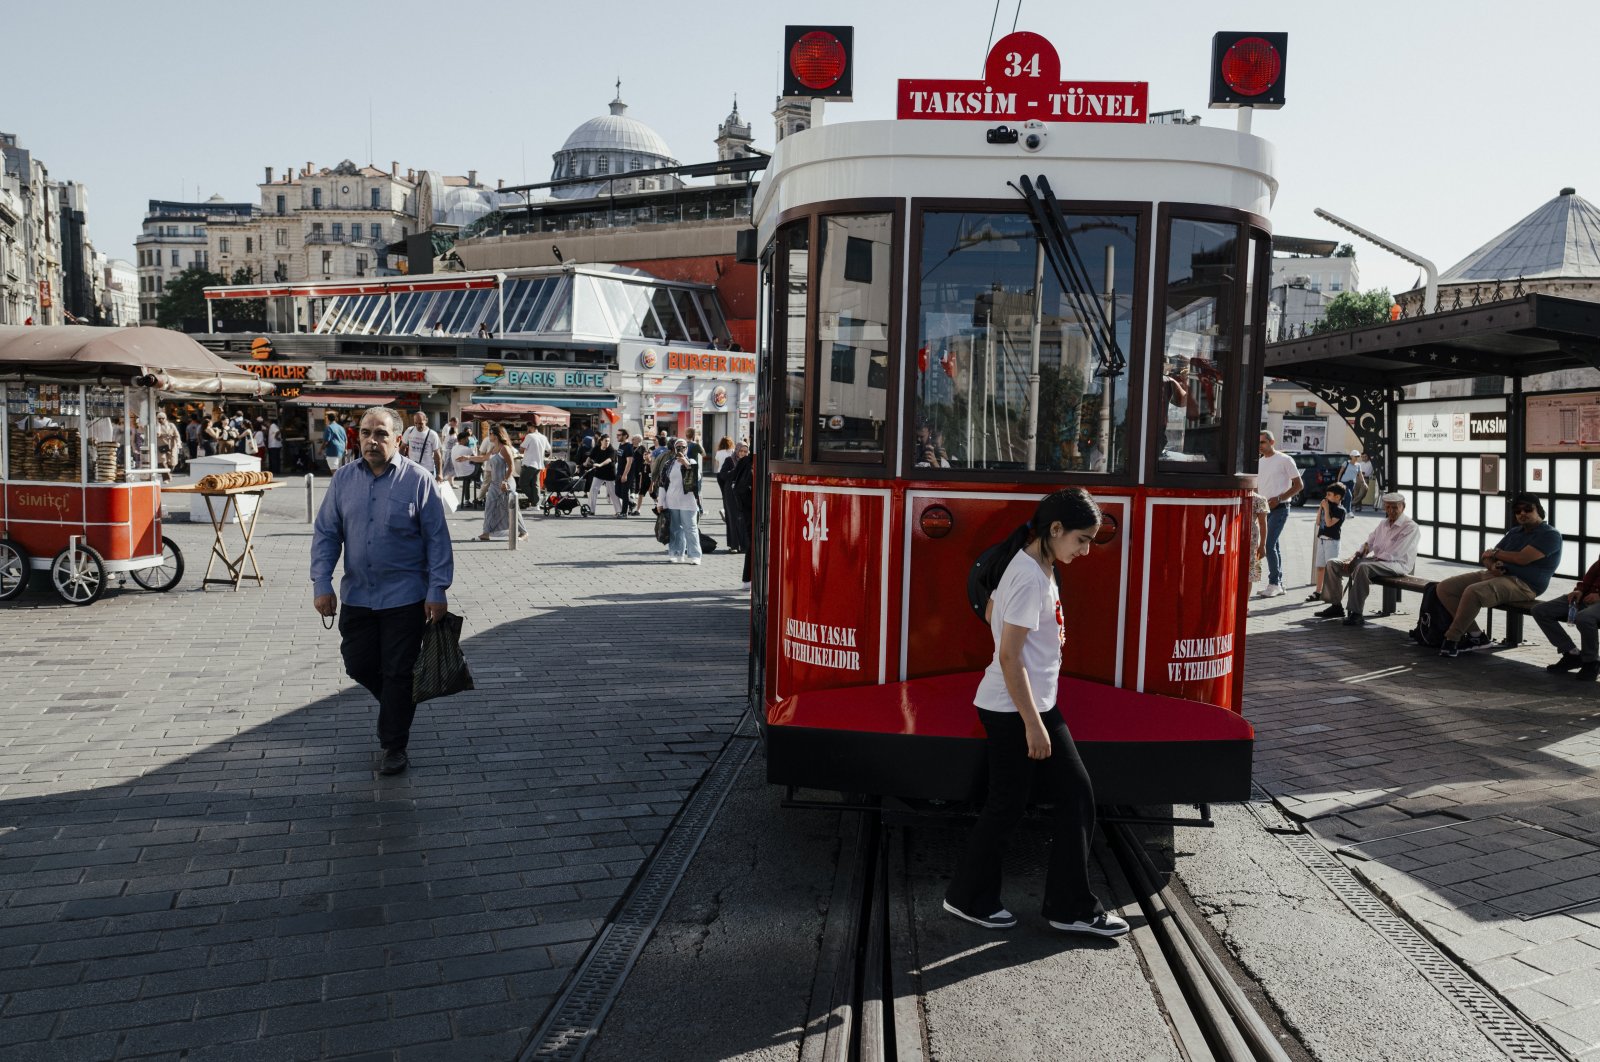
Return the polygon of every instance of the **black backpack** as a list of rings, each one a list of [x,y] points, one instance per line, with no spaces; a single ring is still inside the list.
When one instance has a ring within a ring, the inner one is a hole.
[[[1443,606],[1436,593],[1437,583],[1428,583],[1424,589],[1416,625],[1408,634],[1419,645],[1431,648],[1438,648],[1443,644],[1446,632],[1453,620],[1451,613]]]
[[[988,603],[1014,556],[1026,546],[1030,529],[1025,522],[1004,539],[982,552],[969,570],[967,588],[969,603],[979,620],[987,623],[985,614]],[[1051,576],[1059,582],[1058,576],[1052,564]]]

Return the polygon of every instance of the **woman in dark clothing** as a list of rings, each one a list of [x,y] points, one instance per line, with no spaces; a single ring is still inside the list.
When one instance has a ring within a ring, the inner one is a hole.
[[[752,584],[752,557],[754,552],[753,533],[753,491],[755,474],[754,457],[747,444],[740,442],[736,448],[732,485],[733,500],[741,543],[744,548],[743,585],[747,588]]]
[[[614,516],[623,515],[615,490],[615,481],[617,473],[617,451],[612,445],[609,435],[601,435],[591,455],[591,467],[592,477],[589,489],[588,503],[591,512],[597,513],[599,496],[603,492],[607,495],[612,507]]]
[[[997,650],[975,693],[975,705],[987,735],[988,791],[984,806],[942,903],[948,913],[987,929],[1007,929],[1018,921],[1001,903],[1001,869],[1007,838],[1025,811],[1036,771],[1044,771],[1054,809],[1042,913],[1052,927],[1067,933],[1112,937],[1128,932],[1126,921],[1105,911],[1090,886],[1088,855],[1096,824],[1092,785],[1056,703],[1065,632],[1055,568],[1088,553],[1102,519],[1098,507],[1083,488],[1068,488],[1042,498],[1027,528],[1026,543],[1011,557],[986,611]]]

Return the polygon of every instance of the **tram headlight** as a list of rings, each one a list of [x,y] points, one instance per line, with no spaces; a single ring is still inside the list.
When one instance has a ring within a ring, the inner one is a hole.
[[[1023,126],[1021,136],[1021,144],[1026,151],[1037,152],[1043,149],[1048,134],[1048,130],[1044,123],[1037,121],[1028,121]]]

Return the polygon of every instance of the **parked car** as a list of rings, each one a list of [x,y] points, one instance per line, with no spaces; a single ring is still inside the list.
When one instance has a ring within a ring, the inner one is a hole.
[[[1328,487],[1337,481],[1339,474],[1347,459],[1344,455],[1335,453],[1296,453],[1291,455],[1299,470],[1303,485],[1301,490],[1292,500],[1293,505],[1302,505],[1308,502],[1320,502]]]

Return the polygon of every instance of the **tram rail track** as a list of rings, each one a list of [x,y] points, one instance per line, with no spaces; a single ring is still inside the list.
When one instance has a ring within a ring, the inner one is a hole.
[[[801,1062],[928,1062],[929,1055],[917,975],[907,971],[897,981],[895,957],[904,951],[912,904],[908,902],[909,880],[895,857],[899,831],[915,832],[917,825],[886,825],[880,812],[858,811],[842,845],[831,910],[848,912],[848,918],[830,918],[824,937],[810,1035],[801,1050]],[[1129,935],[1179,1055],[1190,1062],[1295,1062],[1300,1056],[1287,1051],[1199,926],[1160,876],[1131,825],[1106,826],[1107,843],[1096,846],[1096,855],[1116,894],[1136,898],[1143,915]]]

